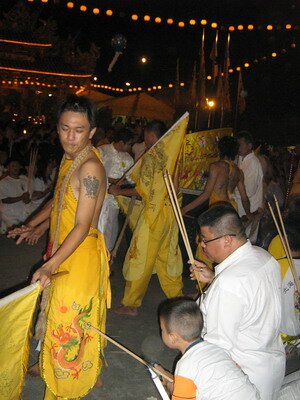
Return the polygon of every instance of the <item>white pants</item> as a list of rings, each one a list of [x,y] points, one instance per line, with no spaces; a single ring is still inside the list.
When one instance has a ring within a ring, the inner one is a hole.
[[[104,200],[98,223],[98,228],[104,235],[106,246],[109,251],[113,250],[117,237],[119,228],[118,219],[119,209],[112,195],[108,195]]]

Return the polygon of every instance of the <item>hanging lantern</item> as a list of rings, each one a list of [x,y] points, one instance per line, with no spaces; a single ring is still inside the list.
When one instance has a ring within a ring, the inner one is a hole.
[[[108,72],[111,72],[118,58],[123,52],[126,49],[127,41],[126,37],[121,34],[117,34],[112,38],[111,43],[112,46],[115,51],[115,55],[108,68]]]

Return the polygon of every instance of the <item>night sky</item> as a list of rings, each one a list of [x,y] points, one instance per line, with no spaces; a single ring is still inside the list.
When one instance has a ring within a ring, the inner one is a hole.
[[[231,33],[230,61],[233,67],[241,66],[245,62],[250,62],[250,68],[242,70],[245,89],[247,93],[247,110],[239,120],[239,128],[249,129],[254,135],[275,143],[284,143],[288,144],[300,142],[299,60],[300,30],[285,30],[285,24],[300,25],[300,0],[255,0],[249,1],[239,0],[104,0],[74,1],[77,9],[71,10],[66,8],[66,1],[49,1],[49,5],[43,5],[40,0],[36,0],[28,6],[33,10],[40,10],[42,18],[52,17],[58,22],[59,37],[66,38],[69,34],[76,35],[76,42],[82,50],[86,50],[93,41],[101,50],[96,72],[100,83],[121,87],[128,81],[134,86],[166,85],[176,79],[176,62],[179,57],[180,73],[180,80],[188,84],[191,80],[194,62],[199,59],[202,28],[199,21],[204,18],[221,26],[244,24],[260,25],[265,28],[260,30],[236,32]],[[106,71],[114,53],[110,39],[117,33],[122,33],[127,39],[127,47],[110,74]],[[206,74],[211,74],[211,62],[209,58],[215,30],[206,28]],[[169,26],[164,22],[168,18],[173,18],[176,22],[183,20],[187,22],[192,18],[198,20],[197,26],[187,26],[181,30],[177,25]],[[219,58],[223,59],[227,30],[219,30]],[[230,74],[231,102],[235,103],[237,80],[237,73]],[[145,23],[142,18],[145,14],[161,17],[163,21],[160,25],[153,22]],[[7,11],[15,1],[0,0],[0,12]],[[78,4],[85,4],[90,8],[85,14],[78,11]],[[111,9],[115,12],[111,18],[104,15],[105,9]],[[94,16],[90,9],[100,7],[100,15]],[[129,16],[133,13],[139,15],[139,21],[132,21]],[[145,65],[139,61],[143,55],[150,60]],[[274,24],[274,30],[266,31],[267,24]],[[278,57],[271,59],[270,54],[274,51],[279,53]],[[262,56],[267,56],[266,61],[262,61]],[[210,82],[207,89],[213,90]],[[296,44],[296,48],[291,48],[291,44]],[[252,63],[256,58],[259,63]],[[281,49],[287,50],[283,55]],[[277,25],[282,27],[279,31]]]

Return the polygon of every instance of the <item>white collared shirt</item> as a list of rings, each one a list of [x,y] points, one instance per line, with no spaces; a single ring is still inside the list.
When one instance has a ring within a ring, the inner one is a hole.
[[[107,177],[115,179],[121,178],[129,169],[133,164],[135,162],[128,152],[121,152],[116,150],[112,143],[110,144],[103,145],[97,148],[100,153],[101,157],[106,173]]]
[[[244,175],[244,180],[246,192],[250,202],[250,212],[255,212],[259,208],[263,206],[263,173],[260,161],[253,152],[252,152],[244,157],[239,156],[238,161],[238,167],[243,171]],[[240,217],[246,214],[241,201],[240,194],[236,187],[234,191],[234,196],[238,206],[238,211]]]
[[[275,259],[267,252],[261,248],[252,245],[248,240],[215,268],[216,277],[205,294],[200,306],[204,320],[204,326],[202,335],[205,340],[227,350],[233,359],[249,377],[250,381],[257,387],[263,400],[275,399],[283,380],[285,369],[285,354],[282,342],[279,335],[281,319],[281,281],[279,265]]]
[[[175,373],[174,388],[173,395],[176,399],[185,393],[186,398],[196,398],[196,400],[259,400],[260,397],[256,388],[250,383],[249,379],[230,357],[226,351],[217,346],[206,341],[203,341],[188,348],[177,363]],[[195,393],[191,389],[196,387]]]

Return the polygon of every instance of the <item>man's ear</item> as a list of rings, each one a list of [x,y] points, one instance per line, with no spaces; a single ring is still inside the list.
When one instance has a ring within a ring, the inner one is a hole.
[[[233,239],[233,237],[229,235],[226,235],[224,239],[225,239],[225,247],[227,247],[231,246]]]
[[[94,135],[97,129],[96,127],[94,128],[90,131],[89,138],[89,139],[93,139],[92,138]]]
[[[169,335],[170,339],[173,344],[176,344],[178,340],[178,335],[175,333],[171,333],[173,332],[169,333]]]

